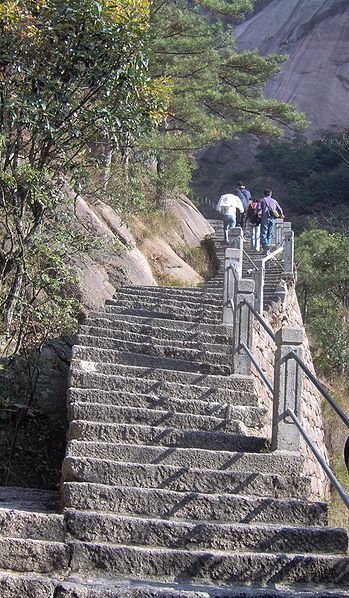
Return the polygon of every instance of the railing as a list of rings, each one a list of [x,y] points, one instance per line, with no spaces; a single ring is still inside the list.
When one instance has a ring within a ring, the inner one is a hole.
[[[235,248],[226,249],[223,322],[232,329],[233,372],[239,374],[251,374],[252,363],[272,395],[273,400],[272,450],[298,452],[300,447],[300,437],[302,436],[327,476],[338,492],[345,505],[349,508],[349,498],[307,433],[300,420],[301,414],[301,397],[304,373],[307,376],[349,429],[349,419],[302,360],[302,332],[300,328],[288,327],[281,328],[275,333],[264,319],[259,308],[255,304],[255,280],[242,278],[242,259],[243,253],[240,229],[233,229],[233,241]],[[255,317],[275,343],[274,377],[273,382],[268,378],[254,357],[252,351],[253,321]],[[294,238],[286,228],[288,240]],[[285,251],[285,245],[279,252]]]

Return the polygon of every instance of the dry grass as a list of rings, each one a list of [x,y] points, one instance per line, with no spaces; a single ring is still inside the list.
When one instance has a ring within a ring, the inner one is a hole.
[[[344,461],[344,445],[349,434],[349,430],[330,406],[326,403],[324,406],[324,417],[326,444],[328,448],[331,468],[340,483],[347,494],[349,494],[349,476]],[[344,504],[334,488],[329,507],[329,522],[332,527],[343,527],[349,532],[349,511]],[[349,381],[342,376],[332,381],[330,388],[330,394],[341,408],[348,416]]]

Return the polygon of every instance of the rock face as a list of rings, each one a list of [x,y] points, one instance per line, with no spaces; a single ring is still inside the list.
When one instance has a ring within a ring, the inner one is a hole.
[[[310,127],[306,132],[308,139],[312,140],[318,136],[320,130],[336,131],[348,125],[349,115],[348,91],[349,85],[349,45],[348,40],[349,18],[349,4],[347,0],[259,0],[256,4],[254,13],[242,23],[236,26],[237,47],[241,50],[257,50],[264,55],[275,53],[286,54],[289,58],[282,66],[282,70],[267,86],[265,92],[267,97],[291,104],[304,113],[310,122]],[[252,164],[258,139],[253,136],[240,142],[224,143],[206,150],[200,157],[195,186],[198,193],[213,200],[237,184],[233,176],[234,171],[243,170]]]
[[[291,0],[285,1],[273,0],[261,4],[253,16],[236,28],[236,34],[239,48],[245,50],[257,49],[263,54],[278,52],[289,55],[289,59],[284,65],[281,72],[268,86],[267,95],[281,101],[293,104],[306,114],[311,123],[309,136],[314,138],[319,129],[337,130],[347,125],[349,117],[348,89],[349,85],[349,49],[348,38],[349,16],[349,3],[345,0]]]

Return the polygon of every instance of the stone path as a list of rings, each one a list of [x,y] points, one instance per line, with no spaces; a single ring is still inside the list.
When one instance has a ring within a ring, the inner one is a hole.
[[[268,453],[268,441],[259,434],[265,415],[255,394],[251,377],[231,376],[230,333],[222,324],[223,271],[203,288],[123,287],[101,312],[91,313],[81,330],[73,354],[68,402],[70,424],[66,457],[63,464],[62,515],[54,512],[54,497],[48,493],[4,490],[0,495],[1,536],[0,541],[0,595],[4,597],[58,598],[175,597],[202,598],[225,596],[277,597],[349,595],[349,564],[346,532],[327,527],[327,505],[308,501],[309,481],[300,475],[301,461],[297,454]],[[222,234],[217,232],[218,257],[223,258]]]

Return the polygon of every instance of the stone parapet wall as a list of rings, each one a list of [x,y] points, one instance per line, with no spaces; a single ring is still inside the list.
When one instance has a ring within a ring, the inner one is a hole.
[[[322,412],[322,397],[310,380],[303,374],[302,403],[301,421],[305,429],[328,464],[328,455],[325,443],[324,426]],[[305,363],[311,371],[315,373],[308,340],[302,321],[300,310],[294,287],[290,286],[288,293],[287,307],[282,306],[281,302],[272,304],[265,317],[275,332],[282,326],[290,326],[301,327],[303,334],[303,358]],[[303,473],[311,478],[312,497],[314,500],[329,497],[329,481],[313,454],[301,437],[301,453],[304,458]],[[273,382],[274,368],[274,358],[275,346],[273,340],[259,323],[255,319],[253,345],[253,354],[269,379]],[[267,437],[271,437],[272,423],[272,395],[253,367],[253,375],[255,379],[256,389],[262,405],[268,410],[267,424],[262,431]]]

